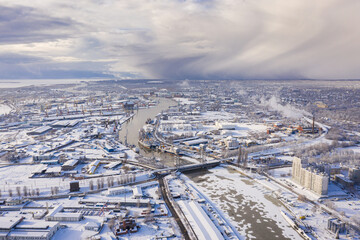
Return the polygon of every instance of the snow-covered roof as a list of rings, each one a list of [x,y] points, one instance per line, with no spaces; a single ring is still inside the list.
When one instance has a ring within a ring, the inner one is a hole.
[[[217,227],[214,224],[209,218],[202,208],[197,202],[193,201],[178,201],[178,203],[185,216],[189,222],[193,229],[196,235],[199,240],[220,240],[224,239]]]
[[[23,218],[19,217],[6,217],[2,216],[4,217],[0,217],[0,230],[9,230],[15,226],[20,222],[21,222]]]

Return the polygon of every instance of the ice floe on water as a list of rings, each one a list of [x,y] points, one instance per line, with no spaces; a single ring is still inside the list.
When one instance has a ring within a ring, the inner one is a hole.
[[[191,180],[195,182],[196,186],[210,198],[229,218],[240,233],[248,239],[302,239],[287,223],[280,214],[280,210],[282,207],[277,199],[272,196],[272,191],[266,188],[253,180],[243,176],[231,168],[218,167],[213,169],[209,170],[212,174],[196,173],[188,174]]]

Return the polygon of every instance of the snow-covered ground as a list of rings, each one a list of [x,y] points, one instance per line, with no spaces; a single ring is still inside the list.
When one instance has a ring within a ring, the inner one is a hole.
[[[40,192],[40,195],[50,195],[52,187],[59,187],[59,194],[69,193],[69,185],[72,180],[71,178],[64,177],[42,178],[28,178],[32,176],[32,172],[41,166],[40,164],[36,164],[32,165],[23,165],[0,167],[0,177],[2,196],[8,196],[10,188],[15,196],[17,194],[16,190],[19,186],[22,194],[24,185],[30,190],[39,188]],[[96,179],[82,179],[84,180],[79,180],[81,191],[85,192],[89,191],[89,187],[90,181],[93,181],[96,186]],[[144,181],[152,177],[146,172],[142,172],[138,174],[137,173],[135,181],[138,182]],[[131,174],[120,174],[119,170],[116,171],[112,170],[107,170],[109,174],[114,174],[118,173],[114,177],[116,187],[118,178],[126,178],[124,177]],[[107,182],[107,177],[102,177],[102,175],[97,175],[100,179],[104,179],[104,184],[106,188]]]

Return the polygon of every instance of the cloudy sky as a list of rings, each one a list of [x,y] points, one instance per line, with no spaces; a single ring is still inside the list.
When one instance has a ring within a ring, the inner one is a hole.
[[[354,0],[171,0],[0,0],[0,79],[25,78],[72,78],[95,77],[139,78],[192,79],[278,79],[319,78],[323,79],[352,78],[360,78],[360,0]]]

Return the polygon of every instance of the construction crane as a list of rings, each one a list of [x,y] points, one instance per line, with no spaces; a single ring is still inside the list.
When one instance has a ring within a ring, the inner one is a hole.
[[[109,210],[107,208],[108,200],[103,206],[99,212],[99,216],[102,216],[105,210]]]

